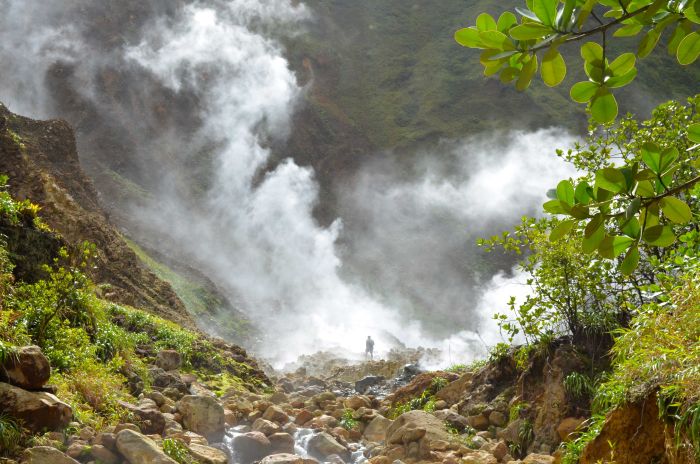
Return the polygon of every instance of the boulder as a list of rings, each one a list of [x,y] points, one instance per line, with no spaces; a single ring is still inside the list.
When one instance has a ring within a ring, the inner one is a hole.
[[[185,395],[178,403],[178,410],[182,416],[182,422],[185,428],[206,437],[209,441],[216,442],[220,442],[223,438],[225,423],[224,408],[216,399],[208,396]]]
[[[294,439],[292,435],[288,433],[275,433],[267,437],[271,445],[271,452],[276,453],[294,453],[295,447],[295,443]]]
[[[493,455],[496,459],[500,461],[507,455],[509,451],[508,447],[505,442],[501,441],[496,442],[489,442],[482,446],[480,450],[486,451]]]
[[[497,427],[502,427],[506,425],[508,421],[508,418],[502,412],[498,411],[492,411],[489,415],[488,419],[490,424]]]
[[[197,462],[204,464],[228,464],[228,456],[224,451],[205,445],[194,443],[190,443],[188,446],[190,452]]]
[[[280,432],[281,429],[279,425],[275,423],[268,420],[262,418],[258,418],[252,425],[252,430],[255,431],[260,432],[267,436]]]
[[[90,447],[90,453],[94,459],[103,464],[118,464],[121,462],[121,458],[116,454],[105,446],[99,444],[95,444]]]
[[[393,422],[391,420],[384,417],[378,414],[366,427],[364,431],[364,436],[368,441],[377,442],[382,442],[386,440],[386,432]]]
[[[163,413],[158,410],[156,403],[150,400],[137,406],[123,401],[119,401],[118,404],[140,418],[140,431],[145,434],[162,434],[166,424],[166,421]]]
[[[22,421],[24,426],[35,433],[45,430],[57,430],[64,429],[72,419],[72,409],[52,394],[44,392],[32,392],[4,383],[0,383],[0,411]]]
[[[490,453],[486,451],[480,450],[473,450],[463,456],[462,460],[462,464],[498,464],[498,459]]]
[[[530,454],[521,462],[524,464],[555,464],[555,458],[551,456],[547,455],[539,454]],[[638,463],[643,462],[648,462],[646,461],[634,461]]]
[[[364,394],[367,390],[373,386],[380,384],[384,382],[385,378],[381,376],[367,376],[356,382],[354,386],[356,392],[360,394]]]
[[[160,368],[166,371],[170,371],[179,369],[182,365],[182,361],[180,353],[174,350],[162,350],[157,354],[155,364]]]
[[[355,410],[359,409],[360,407],[371,408],[371,401],[365,396],[354,396],[347,398],[344,402],[344,407]]]
[[[278,405],[280,404],[287,403],[289,400],[287,394],[283,392],[275,392],[270,396],[269,401],[273,403]]]
[[[130,464],[178,464],[174,460],[167,456],[156,444],[153,440],[132,430],[125,429],[117,433],[116,445],[118,450]]]
[[[325,432],[321,432],[311,437],[308,442],[308,449],[310,453],[321,458],[326,458],[332,455],[347,456],[348,454],[347,449],[339,443],[329,434]]]
[[[40,390],[49,379],[51,371],[49,361],[38,346],[26,346],[18,349],[15,357],[10,357],[7,362],[3,365],[5,373],[9,383],[24,389],[31,390]]]
[[[47,446],[37,446],[25,450],[22,455],[22,464],[79,464],[79,462],[71,458],[55,448]]]
[[[386,431],[387,444],[403,444],[407,450],[410,443],[414,442],[418,442],[418,453],[413,457],[424,459],[430,456],[431,442],[438,440],[452,442],[452,435],[445,429],[443,421],[431,414],[420,410],[415,410],[403,414],[396,419]]]
[[[261,460],[259,464],[305,464],[305,460],[300,456],[294,454],[284,453],[274,454],[266,457]]]
[[[563,442],[567,442],[575,438],[572,434],[582,429],[585,419],[583,418],[567,417],[559,424],[557,428],[557,432],[560,438]]]
[[[289,419],[287,415],[279,406],[275,405],[271,405],[265,409],[265,411],[262,417],[267,420],[275,422],[281,424],[283,424],[289,421]]]
[[[271,448],[271,444],[268,438],[263,434],[259,432],[249,432],[244,434],[235,436],[232,443],[235,454],[236,462],[247,464],[257,461],[268,455]]]
[[[477,430],[483,431],[488,429],[490,423],[488,418],[482,414],[478,414],[467,417],[467,421],[470,426]]]
[[[444,400],[450,406],[461,401],[471,384],[473,373],[465,373],[456,380],[450,383],[436,393],[435,397],[440,400]]]
[[[310,421],[314,418],[314,415],[309,411],[305,409],[302,409],[297,415],[295,419],[295,423],[298,425],[303,425]]]
[[[464,431],[469,425],[467,418],[451,410],[441,410],[433,412],[433,415],[455,429],[460,432]]]

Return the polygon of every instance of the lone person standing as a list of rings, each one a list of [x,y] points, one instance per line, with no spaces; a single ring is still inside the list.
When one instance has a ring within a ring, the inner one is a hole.
[[[366,342],[366,348],[365,353],[367,358],[368,356],[370,360],[373,360],[373,356],[374,340],[372,340],[371,336],[368,336]]]

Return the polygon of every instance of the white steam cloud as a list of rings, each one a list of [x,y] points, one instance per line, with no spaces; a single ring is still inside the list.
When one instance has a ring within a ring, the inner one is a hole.
[[[202,122],[184,135],[175,126],[153,134],[143,129],[140,154],[155,161],[143,164],[140,175],[156,185],[154,203],[129,210],[150,235],[178,245],[178,254],[212,279],[257,323],[265,337],[255,349],[278,365],[295,360],[298,355],[328,348],[357,353],[369,333],[375,338],[380,352],[400,341],[409,346],[443,347],[446,357],[441,363],[468,361],[500,338],[489,314],[505,308],[508,296],[526,292],[518,277],[482,266],[488,261],[473,248],[474,237],[517,222],[520,214],[537,212],[546,188],[571,173],[552,151],[571,144],[573,138],[556,128],[532,133],[511,132],[445,143],[409,162],[388,155],[361,168],[358,175],[339,189],[339,219],[326,228],[315,220],[312,212],[320,198],[313,171],[287,159],[262,176],[270,157],[269,140],[283,139],[290,129],[291,116],[305,90],[299,86],[272,31],[296,31],[311,17],[306,7],[283,0],[213,0],[191,3],[176,14],[157,15],[171,7],[159,2],[139,39],[106,53],[60,19],[61,6],[46,7],[41,18],[29,14],[45,7],[37,0],[0,0],[0,6],[10,13],[0,20],[0,98],[17,111],[44,118],[50,110],[44,75],[57,59],[73,63],[80,94],[112,111],[113,117],[129,120],[129,101],[109,102],[101,94],[92,76],[108,63],[147,74],[175,96],[194,95],[197,104],[187,109]],[[189,172],[160,172],[157,160],[171,157],[181,161],[181,167],[210,163],[211,178],[203,195],[194,199],[181,187]],[[129,85],[142,86],[141,97],[148,99],[149,86],[135,78]]]

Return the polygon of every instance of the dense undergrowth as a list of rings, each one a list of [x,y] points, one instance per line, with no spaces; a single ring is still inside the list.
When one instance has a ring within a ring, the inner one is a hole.
[[[86,243],[74,249],[62,249],[53,261],[44,265],[40,276],[31,283],[17,281],[12,273],[14,265],[4,237],[0,237],[0,362],[14,355],[17,346],[38,345],[49,360],[52,367],[50,383],[57,387],[57,396],[73,408],[74,421],[97,430],[124,420],[138,420],[119,404],[120,400],[134,403],[136,394],[126,381],[135,376],[142,382],[142,387],[149,389],[148,365],[160,349],[176,349],[183,358],[183,370],[193,372],[216,392],[221,393],[230,388],[243,389],[265,388],[264,383],[254,368],[224,352],[212,341],[195,332],[181,328],[176,324],[134,308],[117,305],[100,298],[100,289],[84,273],[92,263],[95,247]],[[0,178],[0,219],[25,227],[48,229],[37,217],[38,207],[28,201],[15,201],[6,190],[7,177]],[[29,436],[15,420],[0,414],[0,449],[10,455],[21,444],[41,444],[45,437]]]

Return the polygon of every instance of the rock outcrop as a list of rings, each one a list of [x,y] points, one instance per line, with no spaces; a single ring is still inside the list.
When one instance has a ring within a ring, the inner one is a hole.
[[[4,383],[0,383],[0,410],[9,415],[21,421],[23,425],[33,432],[39,432],[45,430],[60,430],[66,427],[72,419],[72,410],[70,406],[58,399],[55,395],[45,392],[32,392]]]

